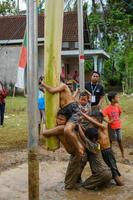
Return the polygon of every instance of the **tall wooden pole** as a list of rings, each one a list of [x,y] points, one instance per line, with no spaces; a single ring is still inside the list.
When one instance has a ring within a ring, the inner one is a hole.
[[[45,80],[47,84],[54,87],[59,85],[60,81],[61,65],[61,54],[62,42],[63,22],[64,4],[64,0],[46,0],[45,15],[45,39],[44,66],[44,72]],[[59,94],[55,94],[53,95],[47,92],[46,93],[46,128],[51,128],[55,126],[56,126],[56,117],[57,111],[59,107]],[[49,150],[54,150],[58,148],[59,148],[59,144],[57,138],[53,137],[46,139],[46,148]]]
[[[78,11],[78,36],[79,52],[79,77],[80,89],[81,91],[84,90],[85,81],[84,72],[85,74],[84,69],[84,41],[83,26],[83,4],[82,0],[77,0],[78,6],[77,5]]]
[[[28,184],[29,194],[29,200],[39,200],[39,171],[38,150],[38,136],[37,115],[37,73],[38,59],[37,36],[38,38],[37,29],[37,4],[36,0],[28,0],[27,3],[27,26],[28,50],[27,71],[27,82],[28,102],[28,152],[28,180],[29,186]]]

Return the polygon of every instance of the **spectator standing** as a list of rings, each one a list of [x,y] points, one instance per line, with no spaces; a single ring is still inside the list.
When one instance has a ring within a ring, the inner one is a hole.
[[[96,71],[93,71],[91,78],[91,81],[86,83],[85,84],[85,89],[90,92],[92,96],[91,99],[91,103],[92,109],[95,108],[93,109],[97,108],[100,109],[102,102],[103,102],[105,93],[104,90],[103,86],[99,83],[100,79],[100,73]]]
[[[45,91],[44,88],[41,83],[42,83],[42,82],[44,78],[42,75],[39,79],[38,85],[39,83],[38,94],[38,103],[39,117],[39,123],[38,127],[39,131],[39,135],[40,137],[41,125],[43,123],[45,123],[45,99],[44,95]]]
[[[119,105],[119,94],[118,96],[117,92],[110,92],[108,95],[108,99],[110,102],[110,104],[106,107],[104,108],[102,112],[103,112],[104,117],[108,117],[109,129],[109,133],[111,145],[113,141],[117,141],[118,144],[123,158],[124,158],[124,150],[122,142],[121,124],[121,120],[120,118],[122,111],[121,107]]]
[[[7,89],[5,89],[2,82],[0,80],[0,126],[3,126],[4,122],[4,118],[5,108],[5,99],[8,93]]]
[[[73,81],[73,88],[75,92],[79,84],[79,75],[78,71],[74,71],[74,73],[72,77]]]
[[[74,73],[72,77],[73,80],[77,83],[79,83],[79,79],[78,81],[79,77],[78,71],[74,71]]]

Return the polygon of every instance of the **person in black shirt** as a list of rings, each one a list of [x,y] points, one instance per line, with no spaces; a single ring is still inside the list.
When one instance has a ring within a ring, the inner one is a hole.
[[[85,89],[91,93],[92,97],[91,102],[91,106],[94,107],[100,108],[102,103],[104,99],[104,89],[102,85],[100,83],[99,85],[100,74],[98,72],[94,71],[93,72],[91,77],[91,81],[86,83],[85,84]]]

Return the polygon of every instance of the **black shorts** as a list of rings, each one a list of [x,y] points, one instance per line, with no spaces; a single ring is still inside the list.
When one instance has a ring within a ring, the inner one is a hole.
[[[117,176],[121,176],[121,175],[117,167],[116,160],[114,156],[113,152],[111,148],[107,148],[109,149],[101,150],[101,151],[104,162],[106,163],[111,170],[112,174],[112,176],[113,178]]]
[[[76,124],[79,123],[80,119],[80,109],[77,103],[75,102],[73,102],[69,104],[62,108],[62,109],[69,117],[68,122],[71,122]]]

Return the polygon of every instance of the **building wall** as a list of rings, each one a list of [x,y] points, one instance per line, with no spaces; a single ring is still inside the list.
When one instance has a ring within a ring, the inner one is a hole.
[[[21,48],[21,46],[6,46],[8,47],[3,47],[3,48],[0,52],[0,80],[5,83],[10,84],[15,84],[17,75],[17,71],[18,67],[19,59]],[[78,56],[77,58],[71,57],[72,58],[67,57],[67,58],[62,57],[62,67],[65,67],[65,74],[67,79],[71,79],[73,74],[75,70],[78,70]],[[44,74],[44,50],[43,46],[39,46],[38,51],[38,77]],[[26,72],[27,74],[27,69]],[[26,78],[26,75],[25,76]]]
[[[14,84],[16,80],[17,70],[18,66],[18,62],[20,53],[20,50],[21,48],[17,46],[9,46],[7,47],[3,47],[3,49],[1,49],[0,54],[0,80],[5,83],[6,82],[8,84],[12,83]]]
[[[74,72],[76,69],[78,72],[78,57],[74,58],[76,57],[70,57],[72,58],[66,57],[68,58],[62,57],[62,64],[61,64],[65,71],[65,76],[67,79],[71,79]],[[39,46],[39,50],[38,61],[38,77],[44,74],[44,50],[43,46]],[[70,69],[67,69],[68,68]],[[67,73],[68,72],[70,73]]]
[[[72,79],[72,77],[74,73],[74,71],[79,71],[78,66],[78,57],[73,57],[69,58],[62,58],[62,66],[63,66],[65,71],[65,75],[66,79]]]
[[[72,58],[67,57],[69,58],[62,57],[62,62],[61,64],[65,71],[65,76],[67,79],[71,79],[74,72],[76,69],[78,72],[78,56],[77,58],[71,57]],[[40,46],[39,49],[38,64],[38,76],[40,76],[44,74],[44,50],[43,46]],[[68,68],[70,69],[67,69]],[[70,73],[67,73],[68,72]]]
[[[10,84],[10,83],[14,84],[16,82],[19,59],[21,48],[20,46],[7,46],[9,47],[4,47],[0,52],[0,80],[5,83]],[[43,56],[44,52],[42,45],[41,47],[39,47],[38,65],[38,76],[42,75],[43,73],[44,64],[43,60],[44,54]]]

